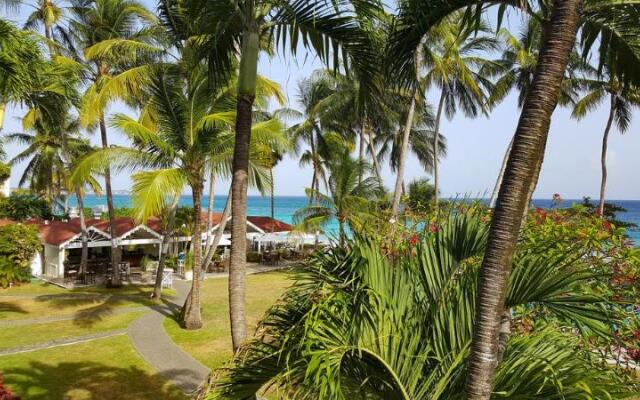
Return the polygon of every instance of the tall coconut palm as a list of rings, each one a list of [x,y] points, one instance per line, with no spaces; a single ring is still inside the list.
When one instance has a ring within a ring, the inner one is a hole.
[[[377,136],[376,140],[379,144],[379,158],[383,159],[388,156],[390,169],[396,172],[396,185],[394,189],[394,194],[392,210],[392,218],[396,219],[399,209],[400,199],[396,197],[396,190],[400,196],[404,189],[404,170],[408,154],[413,154],[427,173],[433,173],[435,159],[434,152],[434,132],[433,127],[434,119],[431,110],[417,102],[414,106],[414,117],[412,122],[407,122],[409,110],[405,111],[401,116],[400,120],[405,122],[405,126],[399,126],[394,130],[385,132]],[[439,158],[445,157],[447,153],[446,138],[441,133],[438,144]],[[410,126],[409,134],[406,134],[406,126]],[[400,105],[407,102],[399,102]]]
[[[601,151],[601,172],[600,195],[598,210],[600,216],[604,218],[605,195],[607,180],[607,152],[609,136],[614,120],[619,131],[622,135],[628,130],[631,120],[632,108],[640,106],[640,88],[622,81],[615,76],[615,66],[613,59],[601,74],[594,73],[595,76],[583,80],[586,90],[585,94],[575,105],[572,116],[579,120],[583,118],[591,111],[597,109],[608,96],[609,104],[609,112],[603,135]]]
[[[202,1],[201,18],[211,28],[208,56],[210,70],[217,76],[228,74],[234,66],[236,55],[240,60],[238,71],[238,93],[235,148],[232,184],[232,214],[233,218],[232,237],[243,239],[246,235],[247,173],[253,105],[255,94],[258,61],[261,46],[269,48],[271,43],[281,45],[295,53],[298,49],[298,44],[314,48],[323,61],[336,61],[341,52],[340,48],[353,55],[351,68],[365,74],[375,68],[368,35],[362,31],[353,15],[354,5],[357,12],[369,12],[372,8],[367,1],[351,1],[344,0],[329,2],[322,0],[240,0],[231,8],[226,0]],[[231,248],[231,262],[229,284],[230,313],[233,350],[238,349],[246,336],[245,295],[246,242],[242,240],[233,240]]]
[[[47,118],[39,118],[26,132],[14,133],[7,135],[8,140],[27,147],[11,159],[9,164],[13,165],[23,162],[28,163],[19,180],[19,186],[28,185],[35,192],[46,198],[52,208],[63,191],[67,190],[67,183],[69,168],[69,159],[72,154],[81,154],[86,153],[88,146],[87,141],[80,136],[80,126],[77,120],[72,120],[65,118],[61,121],[51,120]]]
[[[24,27],[27,29],[37,30],[41,26],[43,27],[44,33],[48,43],[49,49],[53,50],[54,29],[61,23],[64,17],[64,9],[51,0],[38,0],[34,6],[33,4],[34,10],[27,17]]]
[[[281,389],[295,399],[346,399],[353,398],[406,400],[431,399],[463,399],[465,372],[473,333],[474,309],[481,256],[487,243],[488,229],[482,210],[472,209],[443,217],[438,231],[415,236],[413,241],[396,248],[357,236],[348,246],[319,253],[295,271],[296,283],[267,313],[258,329],[259,334],[236,358],[230,370],[221,373],[213,388],[212,398],[247,399],[262,388]],[[633,387],[587,349],[578,347],[580,332],[588,339],[593,328],[611,343],[616,341],[606,308],[617,309],[618,305],[609,298],[594,295],[592,266],[583,259],[585,247],[559,247],[553,239],[536,237],[521,244],[514,259],[514,270],[505,301],[524,315],[534,309],[540,321],[536,326],[510,340],[496,378],[496,398],[517,399],[556,399],[577,400],[586,396],[596,399],[621,398]],[[548,326],[554,324],[565,327],[565,334]]]
[[[129,83],[140,77],[140,70],[134,67],[157,49],[150,44],[154,42],[154,30],[148,27],[156,25],[156,17],[141,4],[134,0],[98,0],[94,1],[72,0],[70,10],[70,18],[68,29],[61,33],[62,40],[70,52],[79,60],[83,60],[86,70],[84,77],[89,85],[83,97],[81,112],[81,122],[86,126],[99,126],[102,148],[109,148],[109,143],[105,115],[109,103],[118,98],[128,98],[141,88],[140,79],[134,84]],[[107,205],[111,232],[115,232],[115,215],[111,179],[111,172],[109,166],[105,166],[104,176]],[[118,264],[119,258],[119,250],[116,239],[116,235],[112,235],[111,244],[111,265],[113,272],[112,285],[118,288],[121,284]],[[128,84],[122,84],[113,77],[123,74],[124,70],[135,77],[129,79]]]
[[[332,92],[334,86],[332,76],[329,75],[326,70],[319,70],[313,72],[310,77],[303,79],[298,83],[297,96],[298,101],[304,110],[300,111],[293,110],[294,117],[302,119],[302,121],[290,127],[289,130],[294,147],[294,152],[300,156],[300,165],[304,166],[308,165],[312,167],[312,178],[310,188],[315,191],[319,190],[320,182],[324,180],[325,175],[322,166],[322,160],[318,150],[319,142],[322,138],[323,129],[320,118],[321,112],[320,105],[323,99],[327,98]],[[309,147],[301,155],[300,151],[303,144]],[[308,198],[311,204],[314,200],[313,197]]]
[[[381,183],[377,177],[368,175],[373,172],[371,165],[365,161],[351,158],[350,147],[334,148],[333,157],[326,161],[326,168],[329,173],[327,189],[329,193],[325,194],[308,188],[306,191],[308,196],[318,199],[318,204],[310,205],[299,210],[294,215],[294,222],[306,229],[311,228],[316,229],[320,226],[326,225],[337,220],[339,227],[339,246],[344,246],[347,238],[345,229],[348,224],[352,229],[362,228],[368,218],[372,218],[372,200],[383,193]]]
[[[459,107],[467,117],[476,117],[480,113],[487,113],[487,101],[492,84],[488,78],[482,72],[483,67],[491,62],[482,57],[482,53],[497,49],[498,41],[493,37],[482,35],[490,29],[481,22],[473,27],[468,27],[461,23],[462,14],[451,16],[443,21],[427,35],[428,39],[424,49],[424,58],[421,62],[425,69],[425,74],[421,83],[427,91],[435,87],[439,93],[434,125],[434,135],[433,154],[439,154],[438,148],[439,140],[435,140],[440,135],[443,112],[451,120]],[[439,162],[436,156],[433,166],[434,185],[436,194],[434,201],[437,210],[439,187]]]
[[[525,100],[514,138],[513,145],[494,212],[488,243],[480,273],[476,320],[466,385],[467,399],[489,399],[492,393],[497,363],[499,328],[504,309],[504,301],[516,242],[518,238],[523,216],[542,163],[552,114],[558,102],[563,79],[575,43],[579,26],[586,39],[585,54],[598,37],[606,37],[602,45],[620,48],[626,62],[620,64],[628,79],[640,79],[640,72],[634,63],[640,59],[640,44],[636,30],[640,6],[630,1],[556,0],[549,5],[540,1],[544,10],[550,11],[545,17],[545,31],[532,86]],[[422,0],[410,0],[403,2],[396,30],[392,33],[391,69],[397,71],[402,81],[416,73],[411,66],[417,44],[428,30],[446,16],[464,7],[491,4],[489,1],[449,0],[426,1]],[[499,15],[504,15],[507,5],[513,5],[528,13],[536,7],[527,1],[505,2],[500,7]]]

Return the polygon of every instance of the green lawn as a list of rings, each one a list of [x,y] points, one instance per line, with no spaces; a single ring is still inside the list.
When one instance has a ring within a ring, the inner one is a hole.
[[[127,328],[131,322],[141,316],[143,312],[139,311],[105,317],[98,321],[91,323],[86,320],[82,320],[60,321],[22,326],[8,327],[2,327],[0,330],[0,349],[3,349],[49,341],[50,340],[67,338]]]
[[[164,328],[177,344],[199,361],[211,368],[219,367],[232,356],[231,345],[228,304],[227,279],[210,279],[203,282],[202,292],[203,316],[204,327],[196,331],[188,331],[181,329],[177,322],[169,318],[165,319]],[[292,282],[286,278],[285,274],[280,272],[253,275],[247,276],[247,312],[249,332],[252,332],[255,326],[264,313],[279,297]]]
[[[179,390],[165,383],[163,379],[155,374],[136,353],[125,335],[80,344],[8,356],[0,357],[0,370],[4,373],[6,384],[24,399],[35,400],[109,400],[121,399],[142,400],[178,400],[186,398]]]

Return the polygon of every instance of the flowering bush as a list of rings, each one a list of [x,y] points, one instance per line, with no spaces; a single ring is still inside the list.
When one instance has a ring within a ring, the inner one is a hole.
[[[4,385],[4,381],[3,376],[0,372],[0,400],[20,400],[20,397],[15,395],[15,394]]]

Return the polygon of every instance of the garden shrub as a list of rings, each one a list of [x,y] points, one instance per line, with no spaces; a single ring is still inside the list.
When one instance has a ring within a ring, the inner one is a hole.
[[[51,219],[51,212],[50,205],[44,200],[32,194],[16,193],[12,193],[8,198],[0,198],[0,218],[10,219],[16,221],[24,221],[30,218],[47,219]]]
[[[3,183],[6,179],[10,178],[11,172],[11,167],[8,165],[4,163],[0,162],[0,183]]]
[[[29,281],[31,273],[31,262],[35,254],[39,251],[41,246],[36,227],[19,224],[13,224],[0,227],[0,287],[8,287],[11,283]]]

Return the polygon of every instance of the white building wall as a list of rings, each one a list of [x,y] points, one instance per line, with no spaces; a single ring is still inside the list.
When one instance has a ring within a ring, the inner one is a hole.
[[[43,273],[43,266],[42,257],[40,252],[36,252],[31,262],[31,272],[32,276],[37,277],[41,276]]]
[[[0,194],[1,194],[5,197],[9,197],[10,195],[10,177],[0,184]]]
[[[44,249],[43,275],[50,277],[55,278],[63,276],[63,261],[62,257],[64,256],[57,246],[45,244]]]

